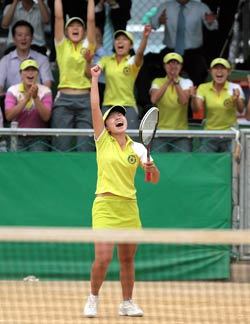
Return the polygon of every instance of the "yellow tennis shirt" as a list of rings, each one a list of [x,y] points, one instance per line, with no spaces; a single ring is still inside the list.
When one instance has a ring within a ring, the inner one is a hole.
[[[104,72],[105,76],[106,84],[105,88],[103,105],[106,106],[119,105],[135,107],[136,103],[134,95],[134,86],[140,67],[136,66],[134,56],[129,56],[124,57],[120,63],[117,62],[115,54],[114,55],[102,57],[98,63],[98,64]]]
[[[80,42],[76,48],[69,39],[65,38],[59,43],[55,43],[56,52],[56,56],[59,69],[59,83],[58,88],[90,89],[90,81],[85,75],[86,61],[84,57],[84,52],[87,48],[93,52],[94,45],[89,44],[84,42]]]
[[[169,85],[167,89],[157,103],[157,107],[159,108],[159,118],[158,129],[167,130],[184,130],[188,129],[188,105],[183,105],[178,102],[178,96],[174,85]],[[157,78],[153,80],[152,84],[151,89],[160,89],[164,83],[166,83],[168,79],[167,77],[163,78]],[[188,79],[180,78],[180,85],[184,91],[189,88],[193,85],[192,81]]]
[[[230,82],[226,82],[223,89],[219,93],[215,90],[213,86],[213,82],[211,81],[200,85],[197,90],[197,97],[204,101],[205,109],[205,116],[206,120],[205,125],[205,129],[210,130],[225,130],[229,129],[234,126],[237,122],[237,109],[236,104],[233,100],[233,89],[240,89],[240,97],[245,98],[241,87],[237,84]]]
[[[98,174],[96,194],[102,194],[100,193],[110,192],[116,195],[132,199],[136,199],[136,191],[134,183],[135,174],[139,164],[147,161],[147,152],[145,148],[141,143],[133,142],[131,138],[127,135],[127,141],[125,149],[122,150],[115,138],[110,135],[106,128],[96,141]]]

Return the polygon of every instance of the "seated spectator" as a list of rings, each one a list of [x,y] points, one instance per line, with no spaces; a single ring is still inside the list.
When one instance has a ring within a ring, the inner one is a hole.
[[[64,23],[63,9],[61,0],[55,0],[55,39],[56,55],[60,76],[58,88],[58,93],[56,97],[52,113],[52,128],[63,128],[92,129],[90,105],[90,80],[84,75],[86,63],[85,54],[88,49],[94,55],[95,45],[95,23],[94,0],[88,0],[87,27],[87,31],[84,22],[80,17],[72,17]],[[54,137],[52,143],[56,151],[68,151],[72,149],[74,139],[70,136]],[[76,151],[87,151],[94,150],[94,145],[93,138],[86,136],[78,136],[76,139]]]
[[[38,82],[50,88],[52,85],[53,78],[49,62],[47,57],[31,49],[31,45],[33,34],[33,28],[29,22],[22,20],[15,23],[16,24],[12,27],[12,31],[13,39],[16,47],[17,48],[1,58],[0,63],[0,94],[3,95],[6,90],[11,86],[15,84],[20,83],[21,77],[19,71],[20,63],[27,58],[37,60],[39,67]]]
[[[35,60],[29,59],[23,61],[20,66],[21,82],[10,87],[7,91],[5,99],[5,113],[8,121],[14,121],[18,122],[18,128],[47,128],[49,119],[50,119],[52,106],[52,94],[49,88],[41,84],[37,83],[39,70],[39,65]],[[18,150],[29,151],[47,151],[48,147],[45,137],[25,136],[26,137],[19,136],[18,141]]]
[[[183,65],[183,57],[177,53],[172,52],[167,54],[163,59],[166,76],[163,78],[157,78],[153,80],[150,92],[151,103],[159,108],[159,118],[158,129],[163,130],[188,130],[188,106],[190,94],[190,90],[193,86],[193,82],[189,79],[180,77],[180,73]],[[162,152],[188,152],[192,150],[192,141],[190,138],[176,137],[164,137],[160,138],[155,138],[153,144],[154,151]]]
[[[114,45],[115,53],[110,56],[104,56],[98,63],[104,73],[106,82],[103,105],[104,105],[103,110],[104,112],[114,105],[121,105],[127,108],[127,113],[126,113],[128,124],[128,128],[133,129],[138,129],[139,124],[138,113],[134,93],[134,88],[135,80],[141,67],[143,60],[143,55],[147,44],[148,38],[151,32],[151,28],[148,24],[144,29],[141,42],[134,56],[129,55],[133,45],[133,35],[125,30],[119,30],[114,33]]]
[[[32,26],[34,30],[33,44],[35,49],[45,55],[47,51],[44,30],[44,25],[49,23],[50,17],[50,13],[45,0],[37,0],[36,2],[32,0],[13,0],[11,4],[6,5],[4,9],[2,21],[2,28],[9,29],[7,44],[9,46],[13,46],[12,28],[17,21],[21,20],[25,20],[29,22]]]
[[[204,83],[199,86],[196,94],[192,101],[192,108],[196,111],[203,111],[205,118],[205,130],[229,130],[233,127],[237,127],[237,112],[242,113],[244,110],[244,105],[245,95],[240,85],[227,81],[231,71],[230,63],[225,58],[215,58],[210,65],[210,73],[212,78],[211,82]],[[205,138],[201,140],[201,145],[200,152],[231,152],[232,149],[231,144],[231,139],[223,138]]]

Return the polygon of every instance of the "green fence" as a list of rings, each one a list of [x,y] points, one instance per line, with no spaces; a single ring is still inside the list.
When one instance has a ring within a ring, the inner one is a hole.
[[[8,153],[0,155],[0,177],[1,181],[0,192],[0,200],[1,212],[0,225],[31,226],[91,226],[91,208],[94,197],[96,178],[96,162],[94,153],[63,153]],[[145,183],[143,172],[139,172],[136,179],[142,223],[144,227],[159,228],[231,228],[232,190],[231,158],[230,154],[200,154],[196,153],[182,154],[173,154],[155,154],[154,158],[161,172],[161,181],[156,185]],[[138,250],[137,259],[137,280],[190,279],[201,279],[228,278],[230,274],[230,247],[212,246],[175,246],[141,245]],[[93,249],[92,245],[70,244],[51,244],[1,243],[0,248],[0,277],[5,278],[24,277],[31,274],[46,278],[73,278],[77,279],[88,278],[90,266],[93,256]],[[112,263],[109,273],[111,279],[117,278],[118,269],[116,263]]]

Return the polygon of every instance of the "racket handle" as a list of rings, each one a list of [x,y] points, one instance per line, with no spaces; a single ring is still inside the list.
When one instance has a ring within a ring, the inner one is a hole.
[[[145,182],[150,182],[151,180],[151,173],[150,172],[146,172],[145,177]]]
[[[151,174],[150,172],[146,172],[145,177],[145,182],[150,182],[151,180]],[[150,162],[150,145],[148,145],[147,148],[147,162]]]

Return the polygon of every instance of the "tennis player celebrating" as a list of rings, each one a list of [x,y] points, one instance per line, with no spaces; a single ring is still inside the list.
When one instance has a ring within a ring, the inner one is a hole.
[[[91,90],[91,107],[97,154],[98,176],[96,193],[96,197],[93,204],[92,215],[92,225],[94,229],[101,228],[105,229],[109,228],[122,229],[141,228],[141,223],[137,203],[134,182],[135,173],[138,166],[141,165],[145,171],[151,173],[151,182],[156,184],[159,180],[160,174],[153,161],[147,162],[147,152],[145,148],[141,143],[133,142],[130,137],[126,135],[127,124],[126,113],[126,109],[122,106],[113,106],[102,116],[99,103],[98,80],[101,73],[100,67],[96,65],[91,70],[92,79]],[[134,283],[134,259],[136,251],[136,244],[118,244],[118,254],[120,265],[120,278],[123,297],[123,301],[120,305],[119,310],[119,315],[126,316],[143,316],[143,312],[132,300],[132,295]],[[91,277],[91,291],[84,309],[84,315],[88,317],[93,317],[97,316],[98,294],[105,277],[109,263],[112,259],[114,244],[95,243],[95,259],[92,266]]]

